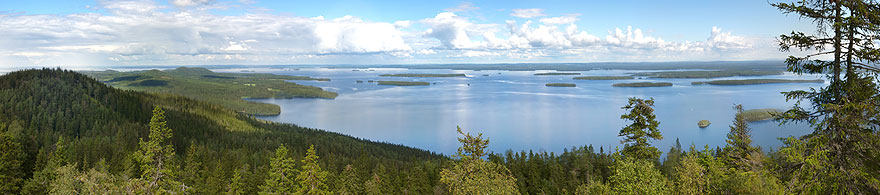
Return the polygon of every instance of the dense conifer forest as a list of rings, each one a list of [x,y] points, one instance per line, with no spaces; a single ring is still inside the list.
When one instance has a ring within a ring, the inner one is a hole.
[[[788,110],[774,114],[774,120],[783,123],[799,122],[809,124],[813,131],[807,135],[779,139],[784,145],[777,150],[766,151],[752,143],[748,121],[743,113],[732,119],[725,145],[718,147],[676,145],[666,150],[650,144],[665,138],[654,113],[655,99],[630,98],[621,108],[626,111],[620,118],[628,123],[618,130],[622,145],[618,148],[574,147],[560,154],[529,151],[496,153],[486,150],[489,139],[457,129],[461,145],[455,155],[447,156],[394,144],[374,142],[326,131],[264,121],[215,105],[170,94],[148,93],[116,89],[82,74],[62,69],[36,69],[15,71],[0,77],[0,193],[5,194],[878,194],[880,187],[880,92],[878,81],[880,51],[875,45],[880,37],[880,5],[872,1],[809,1],[772,4],[785,13],[796,14],[816,22],[821,32],[814,35],[796,32],[778,37],[781,50],[803,49],[814,53],[804,56],[793,56],[786,60],[788,71],[800,74],[824,74],[831,84],[815,89],[783,92],[783,96],[798,103]],[[731,108],[739,113],[744,112],[741,105]],[[834,55],[829,58],[814,59],[818,55]]]

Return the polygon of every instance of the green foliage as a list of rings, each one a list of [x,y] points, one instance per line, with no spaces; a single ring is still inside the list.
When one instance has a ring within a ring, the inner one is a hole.
[[[692,82],[691,85],[700,85],[704,84],[715,85],[750,85],[763,84],[786,83],[822,83],[825,81],[820,79],[810,80],[785,79],[784,79],[744,79],[740,80],[716,80],[700,82]]]
[[[634,82],[630,83],[617,83],[611,85],[614,87],[664,87],[673,86],[673,84],[668,82]]]
[[[780,110],[772,108],[766,108],[764,109],[751,109],[742,111],[737,113],[736,117],[742,117],[745,121],[750,122],[760,121],[772,119],[782,114]]]
[[[167,127],[167,122],[165,119],[165,112],[160,107],[156,107],[153,111],[153,115],[149,123],[149,141],[139,140],[140,150],[135,155],[142,171],[141,178],[146,184],[146,194],[174,194],[184,191],[187,187],[177,180],[178,170],[177,166],[174,161],[175,157],[175,153],[172,143],[171,145],[172,130]]]
[[[315,152],[314,146],[312,144],[307,151],[305,157],[302,161],[303,165],[302,165],[298,175],[297,174],[296,179],[299,183],[299,187],[296,194],[318,195],[330,194],[325,183],[328,176],[328,173],[322,170],[321,169],[318,163],[318,157]]]
[[[752,141],[747,121],[743,115],[743,110],[742,105],[733,106],[737,113],[730,129],[727,135],[726,145],[721,152],[726,164],[738,169],[746,171],[759,170],[757,169],[761,164],[762,153],[760,148],[754,147],[751,144]]]
[[[576,84],[568,83],[548,83],[544,85],[548,87],[576,87]]]
[[[6,127],[4,131],[0,131],[0,193],[7,194],[12,194],[17,192],[20,190],[25,174],[23,167],[24,158],[26,157],[21,145],[11,134],[12,128],[20,128],[13,125],[13,127]]]
[[[614,194],[671,194],[669,183],[666,177],[662,175],[660,171],[654,167],[654,163],[648,160],[617,155],[611,168],[612,172],[611,176],[609,178],[609,184]]]
[[[778,38],[780,49],[787,52],[792,49],[807,50],[812,52],[802,57],[790,56],[786,61],[789,71],[801,74],[824,74],[830,81],[829,85],[818,89],[798,90],[784,93],[787,99],[796,99],[798,103],[779,117],[782,122],[807,122],[815,129],[812,133],[797,139],[790,139],[783,141],[786,145],[780,149],[782,162],[779,166],[787,179],[788,190],[794,193],[825,194],[870,194],[880,191],[880,136],[877,128],[880,124],[880,90],[877,85],[880,59],[880,49],[877,44],[880,37],[876,36],[880,31],[880,3],[873,1],[854,0],[849,1],[805,0],[791,3],[786,2],[774,3],[774,7],[787,14],[795,14],[808,19],[815,23],[817,28],[814,35],[794,31],[787,35],[782,35]],[[802,104],[805,100],[808,104],[806,109]]]
[[[581,75],[581,73],[571,72],[548,72],[546,73],[536,73],[533,75],[538,76],[551,76],[568,75]]]
[[[237,169],[234,173],[232,178],[228,186],[227,190],[225,194],[230,195],[243,195],[248,194],[246,191],[246,187],[245,178],[248,171],[248,166],[245,166],[240,169]]]
[[[653,113],[654,98],[646,100],[637,98],[629,98],[628,104],[621,108],[630,112],[619,117],[628,121],[632,121],[632,123],[621,129],[618,135],[625,137],[620,143],[625,144],[622,155],[638,159],[653,160],[657,160],[660,155],[660,151],[650,145],[649,139],[658,140],[664,139],[658,129],[659,123]]]
[[[415,81],[376,81],[378,85],[384,85],[403,86],[416,86],[425,85],[429,85],[431,84],[427,82]]]
[[[378,76],[387,77],[464,77],[467,75],[463,74],[415,74],[406,73],[402,74],[383,74]]]
[[[162,71],[155,70],[127,72],[106,71],[88,72],[84,73],[104,81],[113,86],[118,88],[149,92],[171,93],[223,106],[229,109],[249,114],[262,115],[276,115],[280,113],[280,107],[276,105],[243,100],[242,98],[335,98],[337,93],[325,91],[317,87],[301,85],[289,82],[285,80],[308,80],[329,81],[329,79],[282,75],[243,73],[216,73],[204,68],[193,68],[181,67]]]
[[[295,174],[296,171],[295,166],[295,161],[290,157],[288,149],[282,144],[275,152],[275,157],[272,158],[270,162],[270,169],[264,185],[260,186],[261,191],[259,192],[261,195],[284,194],[291,194],[298,191],[298,186],[294,179],[298,178]]]
[[[606,195],[613,194],[611,187],[605,184],[598,182],[593,182],[579,186],[575,192],[575,194],[582,195]]]
[[[653,72],[637,73],[633,76],[647,76],[655,78],[717,78],[721,77],[744,76],[756,76],[777,75],[781,75],[783,71],[775,70],[715,70],[711,71],[673,71]]]
[[[484,150],[488,144],[488,139],[483,139],[481,133],[476,136],[463,133],[459,126],[456,131],[464,137],[458,139],[462,144],[455,156],[460,160],[451,168],[441,170],[441,175],[440,182],[447,186],[450,194],[520,194],[516,187],[516,179],[512,177],[510,171],[502,165],[483,160]]]
[[[354,168],[350,165],[346,165],[344,171],[340,174],[337,180],[337,188],[333,191],[337,194],[342,195],[348,195],[363,194],[365,191],[362,181],[355,172]]]

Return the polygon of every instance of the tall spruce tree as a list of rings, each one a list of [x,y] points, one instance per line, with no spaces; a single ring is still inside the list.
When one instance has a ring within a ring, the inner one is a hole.
[[[270,162],[270,168],[268,177],[267,177],[264,185],[260,186],[261,191],[258,194],[265,195],[279,195],[292,194],[297,191],[297,185],[295,182],[296,174],[295,161],[289,155],[288,149],[282,144],[275,152],[275,157],[272,158]]]
[[[837,194],[868,194],[880,191],[880,142],[877,133],[880,121],[880,97],[877,86],[880,60],[880,51],[876,45],[880,39],[880,5],[877,1],[865,0],[802,0],[789,3],[777,3],[771,4],[786,14],[796,14],[815,23],[817,28],[815,34],[808,34],[801,32],[793,32],[788,35],[781,35],[778,40],[781,51],[795,49],[813,52],[804,56],[790,56],[786,61],[789,70],[796,73],[825,74],[831,82],[828,86],[817,89],[792,91],[784,93],[787,99],[795,99],[799,102],[779,118],[783,123],[792,122],[808,122],[814,128],[813,132],[799,139],[788,139],[780,152],[788,162],[785,171],[793,175],[788,182],[789,190],[796,193]],[[805,109],[801,101],[807,101],[809,105]]]
[[[317,195],[330,194],[325,183],[328,175],[328,172],[322,170],[318,162],[318,157],[315,150],[314,145],[311,145],[307,151],[306,155],[302,161],[303,164],[299,173],[296,177],[296,179],[299,183],[299,189],[297,190],[297,194],[310,195]]]
[[[142,171],[141,178],[145,184],[145,194],[158,194],[179,193],[185,191],[185,186],[180,182],[176,180],[178,168],[174,162],[175,153],[173,145],[171,144],[172,130],[167,127],[167,122],[165,119],[164,111],[158,106],[154,108],[152,117],[149,123],[150,131],[148,136],[149,140],[145,141],[142,138],[139,142],[140,149],[135,154],[138,162]]]
[[[747,122],[742,114],[743,110],[742,105],[733,106],[736,111],[735,119],[727,135],[727,145],[722,149],[723,156],[726,162],[727,163],[735,168],[747,171],[755,170],[760,163],[760,158],[762,154],[760,149],[751,145],[752,139],[751,141],[750,129]]]
[[[519,194],[516,184],[516,179],[512,177],[510,171],[502,165],[486,161],[483,158],[485,149],[489,143],[489,139],[483,139],[481,133],[476,136],[463,133],[460,127],[457,127],[457,131],[462,137],[457,140],[463,144],[454,156],[460,160],[451,168],[441,170],[441,174],[440,182],[446,185],[450,194]]]
[[[0,193],[5,194],[17,194],[20,190],[24,175],[24,171],[22,168],[22,163],[24,162],[25,154],[20,143],[8,132],[0,132]]]
[[[627,157],[657,161],[661,153],[657,148],[650,146],[649,139],[660,140],[663,138],[658,128],[659,124],[653,112],[654,101],[653,98],[647,100],[636,98],[629,98],[627,105],[621,108],[629,111],[628,113],[620,116],[621,119],[632,121],[632,123],[621,129],[618,136],[625,136],[621,143],[625,144],[622,154]]]

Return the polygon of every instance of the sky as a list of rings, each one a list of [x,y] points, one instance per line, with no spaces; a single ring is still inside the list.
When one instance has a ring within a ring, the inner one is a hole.
[[[674,1],[586,1],[582,0],[502,1],[371,1],[349,0],[298,1],[290,0],[177,0],[99,1],[90,0],[24,1],[0,0],[0,67],[23,66],[204,65],[371,64],[522,63],[642,62],[780,60],[799,52],[780,52],[774,38],[795,31],[814,32],[814,25],[795,16],[781,13],[764,0]]]

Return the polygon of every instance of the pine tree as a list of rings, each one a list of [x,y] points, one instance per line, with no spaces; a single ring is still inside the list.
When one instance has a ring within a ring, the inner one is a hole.
[[[327,187],[325,183],[328,174],[326,171],[322,171],[318,162],[318,157],[314,148],[314,145],[311,145],[307,151],[305,157],[302,161],[303,164],[299,173],[296,178],[300,185],[296,194],[316,195],[331,194],[327,191]]]
[[[520,194],[516,187],[516,179],[512,177],[510,171],[502,165],[483,160],[484,150],[487,146],[490,140],[482,138],[482,134],[479,134],[475,137],[469,134],[464,134],[459,126],[456,131],[464,137],[457,139],[462,143],[454,157],[460,158],[451,169],[442,169],[440,182],[446,185],[452,194]]]
[[[270,162],[270,168],[268,178],[266,178],[265,184],[260,187],[261,191],[258,194],[265,195],[279,195],[292,194],[297,191],[297,185],[295,182],[296,177],[294,173],[296,173],[295,162],[289,155],[288,149],[282,144],[275,152],[275,157],[272,158]]]
[[[624,156],[640,159],[644,159],[656,161],[660,155],[660,151],[649,144],[649,139],[660,140],[663,138],[658,128],[659,123],[653,113],[654,99],[645,100],[637,98],[629,98],[628,104],[621,108],[630,111],[626,114],[620,116],[621,119],[633,122],[619,131],[619,136],[624,136],[624,140],[621,141],[625,146],[622,152]]]
[[[0,132],[0,193],[5,194],[17,194],[20,190],[24,175],[24,171],[22,169],[22,164],[26,155],[23,151],[22,146],[9,132]]]
[[[167,127],[167,123],[165,119],[164,112],[160,107],[156,107],[153,111],[153,115],[149,124],[150,127],[149,140],[145,142],[142,138],[139,142],[140,149],[135,155],[142,171],[141,178],[144,180],[146,188],[144,193],[149,194],[160,194],[175,193],[184,191],[185,187],[182,183],[176,180],[177,172],[177,167],[174,162],[175,151],[171,144],[172,130]]]
[[[849,193],[858,194],[875,193],[880,190],[880,145],[877,128],[880,124],[880,90],[877,86],[880,60],[880,49],[876,45],[880,39],[880,4],[876,1],[852,0],[805,0],[791,3],[776,3],[772,5],[787,14],[796,14],[815,23],[817,28],[815,34],[811,35],[801,32],[793,32],[778,38],[781,51],[796,49],[813,52],[805,56],[790,56],[786,61],[789,71],[801,74],[825,74],[830,81],[828,86],[817,89],[792,91],[785,93],[786,98],[798,100],[797,104],[780,117],[781,122],[807,122],[814,128],[814,132],[799,139],[789,139],[785,141],[786,146],[779,150],[787,162],[785,171],[792,173],[788,186],[793,193],[826,194],[840,194]],[[809,104],[807,108],[802,107],[801,101],[805,101]]]
[[[612,175],[608,178],[611,189],[614,193],[613,194],[671,194],[666,177],[661,174],[659,170],[655,168],[654,163],[644,159],[640,159],[616,155],[615,161],[611,168],[612,170]]]

